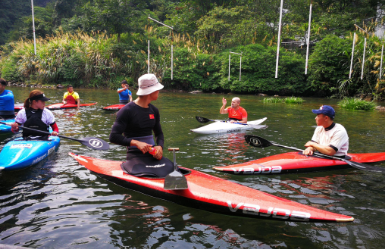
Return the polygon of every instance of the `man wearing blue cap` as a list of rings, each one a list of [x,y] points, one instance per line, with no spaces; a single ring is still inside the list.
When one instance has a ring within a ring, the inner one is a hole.
[[[332,107],[327,105],[322,105],[319,110],[313,108],[312,112],[318,115],[315,117],[317,127],[311,140],[306,143],[304,147],[308,147],[304,151],[304,155],[312,155],[316,150],[323,154],[331,156],[346,157],[349,145],[349,138],[346,129],[340,124],[334,122],[335,112]]]

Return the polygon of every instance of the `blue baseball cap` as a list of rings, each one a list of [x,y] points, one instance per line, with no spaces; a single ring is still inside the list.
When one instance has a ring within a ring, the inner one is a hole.
[[[330,117],[332,119],[334,119],[335,115],[335,111],[331,106],[327,105],[324,105],[319,108],[321,109],[313,109],[312,112],[318,115],[319,114],[323,114]]]

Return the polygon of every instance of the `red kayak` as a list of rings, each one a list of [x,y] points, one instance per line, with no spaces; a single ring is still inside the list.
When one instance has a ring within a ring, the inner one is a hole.
[[[311,156],[306,157],[300,152],[290,152],[271,156],[247,162],[243,163],[221,167],[213,167],[216,170],[234,174],[273,174],[294,173],[308,171],[313,171],[329,169],[347,168],[351,167],[348,164],[340,160],[324,159]],[[382,161],[385,161],[385,152],[378,153],[370,153],[352,154],[348,154],[352,161],[360,163],[370,163]]]
[[[19,104],[14,104],[14,111],[19,111],[24,108],[24,103],[17,103]]]
[[[71,104],[55,103],[57,104],[52,104],[45,107],[51,110],[66,109],[73,108],[77,108],[77,104]],[[80,104],[80,107],[90,106],[95,105],[98,103],[96,102],[94,103],[92,103]]]
[[[122,162],[99,159],[68,153],[82,165],[99,176],[117,184],[151,196],[174,202],[183,205],[223,214],[260,218],[266,218],[279,220],[298,221],[331,222],[351,222],[355,218],[348,216],[334,213],[322,210],[279,197],[226,180],[216,177],[191,169],[180,167],[180,170],[184,173],[188,183],[188,189],[184,190],[164,190],[164,178],[155,178],[137,177],[127,174],[122,171],[120,166]]]
[[[104,110],[110,110],[112,111],[119,110],[125,106],[127,104],[114,104],[116,105],[112,105],[101,108]]]

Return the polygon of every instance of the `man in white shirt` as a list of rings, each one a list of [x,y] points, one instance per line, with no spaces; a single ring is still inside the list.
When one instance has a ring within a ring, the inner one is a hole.
[[[317,115],[315,119],[316,121],[317,127],[313,135],[312,139],[305,144],[306,149],[302,152],[306,155],[312,155],[316,150],[325,155],[343,157],[348,154],[347,153],[349,145],[349,138],[346,129],[340,124],[334,122],[335,112],[332,107],[327,105],[322,105],[319,110],[315,109],[311,111]]]

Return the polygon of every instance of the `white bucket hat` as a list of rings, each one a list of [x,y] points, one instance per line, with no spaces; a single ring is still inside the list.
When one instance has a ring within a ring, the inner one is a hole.
[[[137,92],[137,95],[140,96],[148,95],[156,91],[163,89],[164,87],[158,80],[154,74],[144,74],[138,79],[139,89]]]

